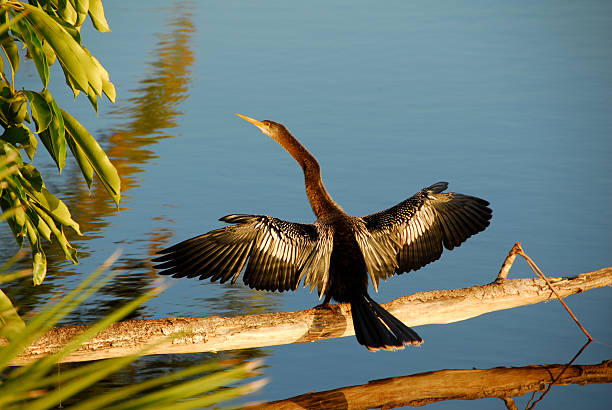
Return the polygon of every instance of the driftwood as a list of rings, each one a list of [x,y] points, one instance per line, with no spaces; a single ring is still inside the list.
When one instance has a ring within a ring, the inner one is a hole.
[[[556,364],[506,368],[444,370],[378,380],[362,385],[346,387],[327,391],[310,393],[287,399],[254,405],[252,408],[281,410],[304,409],[342,409],[393,408],[407,406],[421,406],[436,402],[450,400],[473,400],[485,398],[498,398],[504,400],[510,408],[514,408],[512,398],[535,392],[544,392],[549,384],[556,378],[555,385],[612,383],[612,361],[606,361],[596,365],[579,365],[569,366]]]
[[[96,360],[137,353],[146,346],[167,339],[149,350],[145,354],[166,354],[221,351],[314,341],[322,339],[354,335],[349,305],[341,304],[329,309],[310,309],[301,311],[230,317],[178,318],[126,321],[115,324],[84,344],[81,348],[64,358],[65,362]],[[495,282],[485,285],[452,290],[444,290],[416,293],[382,305],[408,326],[451,323],[464,320],[490,312],[547,301],[556,298],[543,279],[508,279],[498,278]],[[33,344],[21,355],[16,358],[12,365],[21,365],[56,351],[70,339],[84,330],[84,326],[55,327]],[[612,266],[600,270],[566,278],[549,278],[558,294],[562,297],[600,287],[612,285]],[[169,335],[182,334],[172,339]]]

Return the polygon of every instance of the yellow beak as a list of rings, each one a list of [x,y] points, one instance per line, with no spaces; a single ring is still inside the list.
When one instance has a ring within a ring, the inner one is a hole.
[[[253,124],[262,130],[262,131],[268,128],[263,122],[257,120],[247,116],[236,113],[234,114],[245,120]]]

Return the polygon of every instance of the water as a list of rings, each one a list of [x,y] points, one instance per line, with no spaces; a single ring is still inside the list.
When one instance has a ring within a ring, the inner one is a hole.
[[[82,96],[74,103],[57,71],[55,98],[99,137],[121,172],[125,196],[118,211],[98,186],[90,196],[73,165],[60,179],[41,151],[36,158],[50,186],[68,202],[86,237],[72,239],[80,251],[81,265],[62,263],[59,251],[49,248],[50,271],[43,286],[32,289],[27,280],[6,290],[24,312],[69,289],[119,247],[124,250],[118,265],[124,270],[113,285],[70,319],[70,323],[90,323],[116,304],[151,288],[157,276],[146,262],[157,249],[221,226],[217,218],[233,212],[270,214],[290,221],[313,222],[299,167],[279,146],[231,113],[284,122],[320,161],[328,190],[350,215],[364,215],[393,205],[438,180],[451,181],[451,189],[490,200],[495,215],[490,227],[439,261],[415,273],[389,279],[374,298],[381,303],[417,291],[462,287],[492,282],[508,250],[516,240],[549,276],[571,275],[610,266],[612,235],[612,143],[612,51],[608,44],[612,28],[612,4],[604,1],[533,4],[529,2],[353,3],[258,1],[148,2],[146,8],[137,2],[105,1],[106,11],[113,33],[104,35],[85,29],[86,44],[110,72],[118,92],[117,104],[104,103],[98,119]],[[370,354],[351,338],[225,353],[220,356],[264,357],[269,385],[246,400],[276,400],[305,393],[362,384],[372,380],[438,370],[567,363],[582,345],[584,338],[558,302],[493,313],[456,324],[418,327],[425,345],[400,352]],[[281,295],[197,281],[175,280],[167,291],[138,310],[133,318],[226,315],[303,309],[319,302],[305,290]],[[608,288],[569,297],[567,302],[596,340],[578,359],[579,364],[595,364],[612,357],[612,299]],[[608,383],[583,386],[554,387],[538,408],[606,408],[612,390]],[[101,391],[214,356],[214,354],[145,357],[130,369],[95,387]],[[439,408],[504,408],[500,400],[450,401],[430,405]],[[39,79],[23,65],[21,77],[27,88],[40,89]],[[526,263],[517,261],[510,277],[532,277]],[[16,249],[8,244],[0,249],[3,260]],[[10,233],[2,226],[2,243],[9,243]],[[516,405],[524,407],[529,397],[520,397]]]

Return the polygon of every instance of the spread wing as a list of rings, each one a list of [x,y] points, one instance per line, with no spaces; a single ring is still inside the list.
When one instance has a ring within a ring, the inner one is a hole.
[[[373,283],[376,289],[380,278],[384,280],[395,273],[399,274],[420,268],[440,258],[444,247],[449,250],[459,246],[471,236],[482,231],[487,227],[492,216],[492,210],[488,207],[489,203],[482,199],[457,193],[442,193],[449,185],[445,182],[439,182],[424,189],[410,198],[386,210],[363,217],[368,235],[358,235],[358,241]]]
[[[319,224],[307,224],[293,223],[262,215],[228,215],[220,220],[234,225],[218,229],[182,242],[159,252],[162,256],[152,260],[159,263],[154,267],[164,275],[170,275],[178,278],[182,277],[217,280],[223,283],[229,280],[234,284],[246,264],[243,280],[250,288],[274,291],[295,290],[303,276],[305,285],[310,284],[311,291],[317,286],[321,297],[327,287],[329,272],[329,263],[333,242],[331,233]]]

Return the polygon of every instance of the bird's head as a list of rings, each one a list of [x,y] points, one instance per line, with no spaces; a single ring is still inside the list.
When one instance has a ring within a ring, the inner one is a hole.
[[[273,121],[267,120],[261,121],[236,113],[235,114],[239,117],[253,124],[258,128],[265,134],[271,137],[276,140],[276,136],[283,132],[286,132],[286,128],[281,124]]]
[[[270,137],[282,147],[297,161],[306,173],[306,170],[320,172],[318,163],[314,157],[309,153],[289,131],[283,124],[268,120],[261,121],[236,113],[237,116],[253,124],[262,131],[262,132]]]

